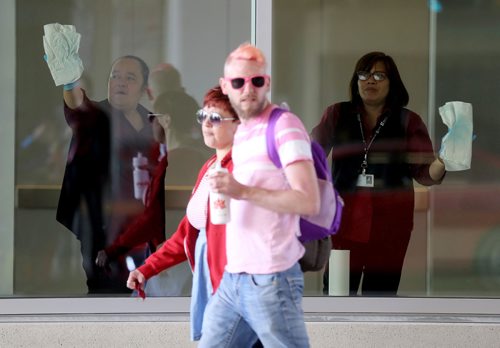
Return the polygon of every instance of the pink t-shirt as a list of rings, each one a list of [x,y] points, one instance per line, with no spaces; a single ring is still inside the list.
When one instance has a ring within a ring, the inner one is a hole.
[[[230,207],[231,213],[231,220],[226,227],[227,271],[234,273],[266,274],[283,271],[294,265],[303,255],[304,249],[297,237],[299,233],[299,216],[295,214],[287,214],[279,213],[263,208],[244,200],[231,199]],[[274,190],[281,190],[289,188],[283,169],[278,169],[268,157],[266,143],[266,131],[270,114],[275,105],[271,105],[264,110],[263,114],[239,126],[235,135],[232,153],[234,167],[233,174],[236,180],[245,185],[254,186]],[[309,136],[299,118],[290,112],[285,112],[281,116],[275,126],[276,144],[283,167],[295,162],[306,160],[312,161],[311,149]]]

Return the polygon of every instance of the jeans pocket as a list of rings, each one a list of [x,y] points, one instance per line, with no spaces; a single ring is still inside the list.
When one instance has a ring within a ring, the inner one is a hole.
[[[254,286],[259,287],[263,287],[276,285],[276,282],[277,278],[275,274],[255,274],[251,275],[251,281]]]
[[[289,286],[291,296],[294,303],[296,305],[298,309],[302,309],[302,301],[304,286],[304,281],[303,277],[298,277],[290,276],[286,278]]]

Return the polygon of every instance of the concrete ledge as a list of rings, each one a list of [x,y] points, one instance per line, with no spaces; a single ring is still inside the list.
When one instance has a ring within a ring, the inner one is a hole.
[[[500,340],[500,324],[432,323],[377,323],[373,322],[367,323],[327,323],[309,322],[307,326],[310,337],[311,347],[382,347],[420,347],[424,348],[435,347],[498,347]]]
[[[60,317],[13,317],[7,318],[3,315],[0,325],[0,347],[7,347],[168,347],[197,347],[196,343],[189,341],[189,324],[185,315],[166,318],[162,316],[156,318],[149,316],[137,317],[130,316]],[[306,323],[310,338],[311,347],[391,347],[498,347],[500,340],[500,324],[491,317],[491,322],[410,322],[399,319],[393,322],[365,322],[359,316],[355,322],[335,321],[330,322],[320,321],[310,321],[310,317]]]
[[[500,309],[498,299],[410,298],[359,298],[305,297],[303,303],[306,323],[312,347],[471,347],[500,347]],[[34,299],[20,298],[0,299],[0,348],[9,347],[196,347],[195,343],[189,341],[189,325],[188,320],[189,298],[153,298],[143,301],[133,298],[84,298]]]

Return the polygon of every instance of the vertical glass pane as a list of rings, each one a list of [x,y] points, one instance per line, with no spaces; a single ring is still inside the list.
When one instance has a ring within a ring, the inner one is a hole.
[[[473,145],[471,170],[447,173],[442,184],[429,187],[414,183],[413,229],[404,259],[398,296],[498,296],[500,239],[499,222],[498,180],[495,169],[499,151],[496,133],[498,120],[491,104],[498,90],[497,74],[499,51],[494,42],[498,42],[500,9],[499,1],[406,1],[386,0],[374,2],[331,0],[274,0],[273,5],[273,98],[275,102],[286,101],[294,112],[301,117],[310,131],[318,124],[325,109],[332,104],[349,100],[349,85],[356,63],[361,56],[372,51],[381,51],[393,57],[410,97],[407,108],[419,115],[429,130],[435,153],[441,148],[441,138],[449,131],[441,119],[437,108],[449,101],[463,101],[473,104],[474,122],[474,133],[478,135]],[[306,294],[319,295],[323,293],[322,273],[306,274]]]
[[[474,133],[478,138],[473,142],[471,170],[462,172],[448,173],[445,183],[436,189],[435,194],[431,242],[432,275],[430,288],[434,296],[499,296],[500,274],[500,202],[499,167],[500,143],[498,139],[499,120],[494,103],[500,90],[496,71],[500,68],[500,50],[496,42],[500,41],[500,3],[496,1],[441,1],[441,7],[437,8],[436,43],[436,105],[441,106],[447,102],[456,100],[471,103],[473,107],[474,121]],[[436,143],[447,130],[436,112]]]
[[[133,159],[139,152],[148,159],[149,176],[155,175],[152,167],[159,167],[160,150],[147,116],[147,111],[169,114],[172,120],[168,138],[169,164],[166,176],[166,231],[161,239],[171,236],[184,213],[186,203],[201,165],[213,153],[204,146],[194,114],[203,101],[204,92],[218,83],[227,53],[242,42],[250,40],[251,3],[247,0],[229,1],[161,0],[95,1],[81,0],[42,2],[27,0],[18,0],[15,7],[16,31],[11,34],[16,46],[16,149],[16,169],[15,180],[17,196],[14,235],[14,288],[12,296],[86,296],[92,285],[94,295],[130,295],[123,287],[129,268],[139,264],[147,253],[161,241],[145,244],[147,238],[132,249],[121,247],[108,252],[108,261],[115,256],[96,278],[95,251],[113,245],[144,211],[143,200],[134,198]],[[79,52],[84,68],[80,83],[89,99],[79,111],[63,111],[63,86],[56,86],[45,61],[42,39],[45,23],[73,24],[80,35]],[[144,108],[133,108],[131,115],[118,106],[120,99],[125,105],[131,98],[133,80],[144,81],[144,69],[134,57],[118,69],[112,62],[125,55],[138,56],[149,66],[152,95],[139,84],[139,102]],[[191,272],[185,263],[166,275],[157,295],[189,295]],[[65,172],[76,181],[76,189],[60,208],[67,208],[60,216],[68,217],[67,228],[55,220]],[[94,242],[94,251],[82,260],[82,244]],[[119,109],[121,113],[95,111],[96,104],[98,109]],[[112,108],[105,101],[108,97],[108,81],[112,81],[109,96]],[[93,185],[97,185],[100,197],[91,194]],[[103,237],[97,240],[95,231],[102,231]],[[89,278],[97,283],[89,286]],[[113,81],[119,81],[115,91]],[[103,219],[96,218],[102,211]],[[136,166],[137,173],[144,168]]]

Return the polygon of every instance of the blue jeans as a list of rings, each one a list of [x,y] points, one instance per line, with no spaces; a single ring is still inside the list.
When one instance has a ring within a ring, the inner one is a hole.
[[[199,347],[240,347],[239,337],[245,337],[248,331],[254,331],[258,336],[264,347],[309,347],[309,343],[303,316],[302,303],[303,288],[304,284],[303,274],[298,263],[286,271],[262,275],[224,272],[223,278],[217,291],[208,304],[203,321],[202,336]]]
[[[200,340],[201,334],[203,319],[205,309],[212,295],[212,285],[210,277],[210,272],[207,259],[207,246],[206,229],[202,228],[199,232],[195,247],[195,268],[193,274],[193,281],[191,295],[191,305],[190,309],[191,327],[191,340]]]

